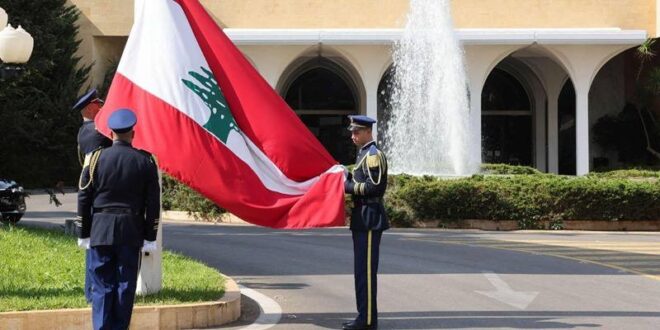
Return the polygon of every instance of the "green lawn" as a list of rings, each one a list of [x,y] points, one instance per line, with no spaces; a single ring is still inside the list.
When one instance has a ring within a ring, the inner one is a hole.
[[[20,226],[11,226],[0,224],[0,312],[46,309],[77,308],[88,306],[84,298],[83,290],[84,276],[84,251],[77,247],[75,238],[59,232]],[[224,278],[219,272],[205,265],[184,256],[166,251],[163,258],[163,290],[157,294],[136,298],[136,305],[174,304],[216,300],[224,295]]]

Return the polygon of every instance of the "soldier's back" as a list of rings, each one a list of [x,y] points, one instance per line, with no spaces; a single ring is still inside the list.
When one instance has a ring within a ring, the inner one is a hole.
[[[112,146],[102,151],[98,161],[95,178],[94,179],[96,196],[94,202],[94,208],[117,207],[127,207],[137,210],[144,209],[145,191],[144,187],[157,170],[150,156],[144,152],[134,148],[128,143],[121,141],[115,141]]]
[[[111,147],[98,151],[99,155],[96,164],[92,164],[94,197],[93,202],[93,219],[91,229],[91,246],[102,245],[120,245],[141,246],[146,228],[144,222],[144,216],[149,198],[158,199],[158,190],[149,188],[150,184],[157,184],[157,168],[149,154],[134,148],[127,142],[115,141]]]

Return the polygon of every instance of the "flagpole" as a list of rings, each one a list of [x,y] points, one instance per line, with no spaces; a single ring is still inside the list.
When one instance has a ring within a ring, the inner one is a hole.
[[[136,294],[142,296],[159,292],[162,288],[162,212],[162,173],[159,169],[158,173],[160,192],[160,206],[158,227],[157,236],[157,250],[148,254],[142,253],[141,258],[141,265],[138,276],[136,290]]]

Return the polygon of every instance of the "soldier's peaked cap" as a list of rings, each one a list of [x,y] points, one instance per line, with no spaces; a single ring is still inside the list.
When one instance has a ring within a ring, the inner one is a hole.
[[[371,128],[374,123],[376,123],[376,120],[370,117],[363,115],[349,115],[350,123],[348,130],[352,131],[356,129],[365,128]]]
[[[120,109],[116,110],[109,116],[108,121],[108,127],[112,130],[117,133],[125,133],[130,131],[134,127],[137,122],[137,118],[135,114],[132,110],[125,108]]]
[[[84,94],[84,95],[80,96],[74,105],[73,108],[74,111],[80,111],[82,110],[89,104],[93,101],[98,99],[101,103],[102,102],[104,101],[100,99],[99,100],[97,90],[94,88]]]

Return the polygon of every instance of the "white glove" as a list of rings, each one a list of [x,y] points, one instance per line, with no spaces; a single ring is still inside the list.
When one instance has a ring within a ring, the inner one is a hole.
[[[90,248],[90,238],[79,238],[78,237],[77,242],[78,247],[85,250]]]
[[[156,252],[157,250],[157,246],[156,241],[150,241],[144,240],[143,246],[142,248],[142,252],[147,253],[152,252]]]

